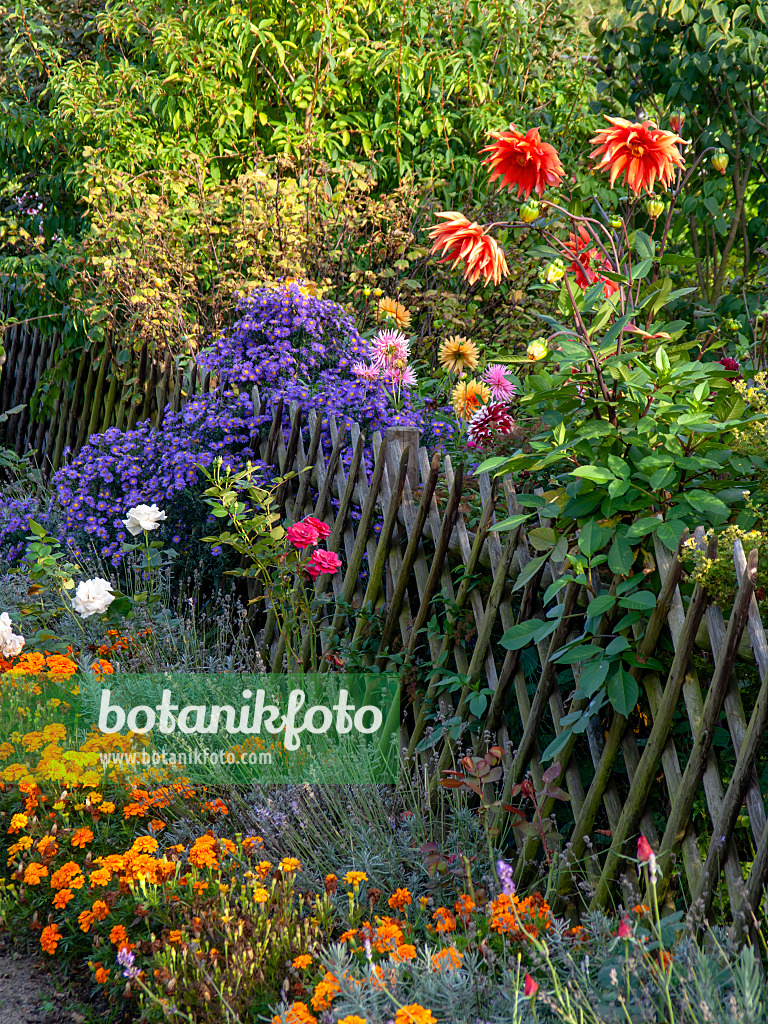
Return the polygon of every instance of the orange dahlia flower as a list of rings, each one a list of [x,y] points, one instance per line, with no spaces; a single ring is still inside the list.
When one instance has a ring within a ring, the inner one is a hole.
[[[491,169],[491,182],[500,177],[502,185],[512,190],[517,186],[518,196],[526,198],[535,190],[540,196],[546,187],[559,184],[563,177],[564,170],[556,150],[550,145],[541,141],[539,130],[534,128],[524,134],[511,123],[508,131],[490,132],[489,136],[497,141],[483,148],[489,155],[484,161]]]
[[[580,288],[585,290],[599,281],[603,281],[605,297],[609,297],[617,291],[619,286],[616,282],[604,277],[601,271],[612,269],[603,252],[595,246],[594,240],[583,226],[579,225],[576,234],[572,233],[566,245],[573,255],[573,262],[569,265],[569,269],[576,274],[576,281]]]
[[[657,178],[665,188],[669,188],[673,180],[675,168],[684,168],[685,164],[677,145],[685,144],[683,139],[673,132],[657,128],[651,121],[636,123],[605,115],[610,127],[598,131],[591,141],[597,147],[591,155],[593,159],[599,158],[597,170],[609,169],[611,188],[622,172],[630,189],[636,194],[640,194],[643,190],[652,191]]]
[[[474,284],[481,276],[486,283],[492,282],[498,284],[509,272],[503,251],[492,237],[486,233],[478,223],[469,221],[461,212],[440,212],[438,216],[445,219],[445,223],[435,225],[430,231],[433,242],[432,253],[442,251],[444,258],[440,262],[452,262],[454,266],[463,260],[465,264],[464,276],[469,284]]]

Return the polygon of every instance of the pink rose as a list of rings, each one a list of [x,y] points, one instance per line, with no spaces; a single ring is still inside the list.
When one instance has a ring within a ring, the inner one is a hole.
[[[325,539],[331,534],[331,528],[323,521],[311,516],[306,516],[302,523],[312,527],[316,532],[320,539]]]
[[[286,531],[286,535],[289,542],[296,548],[301,549],[316,545],[319,539],[319,533],[313,526],[304,521],[291,525]]]
[[[311,578],[315,579],[321,574],[325,574],[334,575],[341,567],[341,560],[337,554],[322,549],[318,549],[313,552],[307,564],[306,569]]]

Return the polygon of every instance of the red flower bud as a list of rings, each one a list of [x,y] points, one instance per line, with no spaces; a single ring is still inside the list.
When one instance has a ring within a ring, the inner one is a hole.
[[[632,937],[632,929],[630,921],[628,917],[625,917],[619,925],[618,933],[619,937],[626,940]]]
[[[638,841],[637,854],[638,860],[642,863],[647,863],[654,855],[653,851],[648,841],[642,833]]]
[[[527,997],[535,997],[539,987],[538,983],[536,983],[529,973],[526,973],[524,981],[524,995]]]

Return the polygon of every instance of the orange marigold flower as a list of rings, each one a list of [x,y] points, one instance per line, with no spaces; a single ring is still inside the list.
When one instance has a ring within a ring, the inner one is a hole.
[[[326,874],[324,882],[325,892],[331,895],[337,891],[338,881],[336,874]]]
[[[321,1010],[329,1008],[332,1001],[340,991],[340,986],[334,974],[330,972],[326,972],[322,981],[317,984],[311,999],[311,1004],[314,1010]]]
[[[443,949],[432,955],[432,963],[433,967],[441,969],[454,969],[460,967],[463,961],[463,955],[456,947],[452,946]]]
[[[80,928],[84,933],[88,933],[91,927],[96,922],[96,916],[92,911],[84,910],[78,915],[78,923]]]
[[[358,929],[351,929],[343,932],[339,938],[339,942],[345,942],[355,937],[358,933]]]
[[[454,931],[456,927],[456,919],[453,913],[445,907],[440,907],[431,915],[436,922],[436,931],[441,934],[448,933]]]
[[[417,951],[415,945],[404,943],[390,953],[390,959],[396,963],[401,963],[409,961],[415,958],[417,954]]]
[[[190,850],[188,860],[193,866],[199,868],[210,867],[216,869],[219,867],[219,863],[215,846],[215,838],[208,836],[202,836],[196,840]]]
[[[54,897],[53,904],[56,909],[64,909],[69,901],[73,898],[73,894],[70,889],[65,888],[58,891]]]
[[[51,955],[55,953],[58,943],[62,937],[57,924],[50,924],[43,928],[41,935],[41,946],[44,951]]]
[[[149,826],[153,831],[160,831],[166,827],[165,823],[160,819],[154,819],[150,821]]]
[[[158,849],[159,845],[157,840],[150,836],[147,835],[138,837],[133,843],[131,847],[131,852],[144,853],[153,853]]]
[[[411,894],[407,888],[398,888],[390,897],[388,901],[389,907],[394,910],[402,909],[406,906],[411,904],[412,900]]]
[[[650,910],[648,906],[644,904],[638,904],[633,907],[633,912],[639,915],[642,915],[650,913]]]
[[[53,889],[72,888],[80,888],[85,881],[84,875],[82,877],[80,866],[73,861],[69,861],[56,870],[51,877],[50,884]],[[80,885],[76,884],[77,876],[80,876]]]
[[[123,925],[114,925],[110,932],[109,938],[111,943],[115,945],[122,946],[128,942],[128,933]]]
[[[591,155],[593,159],[599,158],[598,170],[609,169],[611,188],[619,176],[624,174],[627,185],[637,195],[644,190],[652,192],[657,178],[666,189],[673,183],[675,168],[684,168],[685,164],[677,145],[685,142],[678,134],[659,128],[651,121],[635,122],[605,115],[610,127],[599,130],[590,141],[597,147]]]
[[[472,912],[476,908],[476,904],[468,894],[461,894],[455,904],[455,910],[465,925],[468,921]]]
[[[34,886],[39,885],[42,878],[48,875],[48,868],[37,862],[33,862],[28,865],[24,874],[24,883]]]
[[[105,984],[109,978],[110,973],[109,969],[103,967],[99,967],[95,972],[94,976],[95,980],[98,984]]]
[[[310,966],[313,960],[312,956],[308,954],[303,954],[296,957],[292,962],[293,967],[300,970],[304,969]]]
[[[464,277],[472,286],[481,276],[486,284],[492,282],[497,285],[509,272],[504,253],[494,238],[486,233],[480,224],[468,220],[463,214],[454,211],[438,212],[439,217],[444,218],[445,223],[438,224],[430,229],[430,236],[433,240],[432,253],[441,252],[443,257],[439,262],[457,264],[463,261],[465,265]]]
[[[173,944],[177,944],[181,942],[182,938],[182,934],[180,930],[172,930],[169,932],[168,939],[169,943]]]
[[[283,1019],[288,1024],[317,1024],[317,1018],[312,1015],[305,1003],[296,1001],[285,1011],[282,1016],[278,1015],[273,1017],[273,1024],[282,1024]]]
[[[92,889],[99,885],[103,887],[108,885],[111,879],[112,875],[111,871],[107,867],[102,867],[93,871],[89,874],[90,886]]]
[[[71,845],[77,847],[84,848],[86,844],[92,841],[94,837],[93,831],[87,827],[83,827],[77,829],[72,835],[70,839]]]
[[[404,1006],[397,1010],[395,1017],[395,1024],[437,1024],[431,1010],[424,1008],[419,1004],[415,1003]]]
[[[338,1020],[337,1024],[367,1024],[367,1020],[356,1015],[349,1015]]]
[[[109,906],[102,900],[96,900],[92,906],[92,911],[98,921],[103,921],[109,914]]]
[[[482,150],[490,155],[483,160],[491,169],[490,182],[501,177],[501,185],[511,190],[517,187],[519,197],[526,198],[535,190],[540,196],[547,186],[558,186],[564,175],[564,169],[554,146],[541,141],[539,130],[534,127],[524,134],[511,123],[508,130],[490,132],[489,137],[496,140]]]
[[[249,854],[262,847],[263,847],[263,839],[259,836],[249,836],[242,840],[242,847],[245,853]]]

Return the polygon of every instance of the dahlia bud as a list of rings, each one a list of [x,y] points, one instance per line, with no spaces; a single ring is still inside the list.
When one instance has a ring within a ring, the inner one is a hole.
[[[722,329],[731,333],[737,332],[740,328],[740,323],[731,317],[726,317],[722,320],[721,325]]]
[[[648,199],[645,205],[647,215],[654,221],[664,213],[665,205],[663,201],[659,198],[654,196]]]
[[[363,289],[363,295],[366,297],[370,296],[372,290],[369,286],[365,286]]]
[[[721,148],[716,151],[711,160],[712,165],[719,173],[724,174],[728,166],[729,158],[725,150]]]
[[[532,223],[538,219],[540,215],[540,206],[539,202],[531,199],[529,199],[520,206],[520,217],[523,222],[527,224]]]
[[[535,340],[530,342],[526,350],[526,356],[529,361],[537,361],[546,357],[549,351],[547,345],[541,341]]]
[[[685,113],[679,110],[672,113],[669,118],[669,124],[670,130],[679,135],[682,133],[685,121]]]
[[[618,216],[612,216],[609,220],[609,225],[612,230],[620,230],[623,224],[622,218]]]
[[[551,262],[546,268],[543,275],[545,283],[553,284],[561,280],[565,274],[565,263],[559,258]]]

